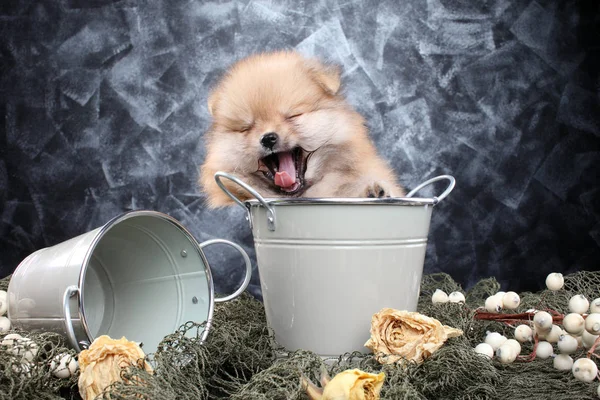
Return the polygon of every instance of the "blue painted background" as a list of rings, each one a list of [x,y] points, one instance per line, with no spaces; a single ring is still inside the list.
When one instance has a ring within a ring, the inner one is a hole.
[[[445,271],[468,287],[481,277],[496,276],[507,290],[537,289],[548,272],[598,268],[600,264],[600,207],[598,178],[600,166],[600,23],[597,3],[580,1],[455,0],[359,1],[197,1],[3,0],[0,4],[0,250],[0,276],[8,275],[27,254],[92,229],[126,210],[144,208],[165,212],[180,220],[201,240],[219,237],[240,241],[253,256],[252,236],[240,209],[207,211],[196,184],[197,168],[204,158],[203,133],[210,124],[206,104],[208,90],[231,62],[253,52],[290,47],[343,65],[345,92],[350,102],[365,115],[377,146],[398,172],[402,183],[409,188],[436,174],[449,173],[457,177],[458,187],[434,212],[425,272]],[[241,277],[241,259],[222,249],[208,250],[219,291],[229,291]],[[254,276],[250,291],[259,295],[259,280]]]

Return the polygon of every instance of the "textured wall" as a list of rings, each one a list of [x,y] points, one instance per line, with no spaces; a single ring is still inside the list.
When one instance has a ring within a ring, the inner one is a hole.
[[[210,123],[205,103],[210,86],[231,62],[253,52],[288,47],[342,64],[347,97],[366,117],[378,148],[396,169],[407,188],[437,174],[450,173],[457,177],[457,190],[435,210],[425,271],[446,271],[467,286],[483,276],[496,275],[510,289],[534,288],[550,270],[598,269],[600,256],[600,206],[598,180],[600,160],[599,50],[600,40],[598,6],[580,1],[455,0],[359,1],[178,1],[22,0],[0,2],[0,271],[2,276],[11,272],[26,254],[97,227],[124,210],[144,208],[170,213],[185,225],[201,240],[217,237],[231,238],[252,251],[252,238],[240,208],[207,212],[195,183],[197,167],[205,155],[201,136]],[[238,257],[209,250],[218,290],[228,290],[241,276]],[[256,275],[250,290],[260,292]]]

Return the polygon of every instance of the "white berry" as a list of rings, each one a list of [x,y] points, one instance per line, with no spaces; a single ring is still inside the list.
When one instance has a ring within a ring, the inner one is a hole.
[[[491,357],[492,359],[494,354],[494,350],[491,345],[490,345],[486,343],[479,343],[475,348],[475,352],[479,354],[484,355],[491,359]]]
[[[553,319],[551,315],[547,312],[543,311],[538,311],[534,316],[533,320],[534,322],[535,327],[542,331],[546,331],[551,329],[553,323]]]
[[[5,336],[0,344],[1,345],[6,348],[7,351],[11,351],[12,348],[15,344],[18,339],[22,339],[22,336],[18,334],[9,334]]]
[[[492,296],[500,297],[498,298],[502,299],[506,292],[504,291],[499,291]]]
[[[542,359],[546,359],[553,355],[554,351],[553,350],[553,345],[548,342],[544,341],[540,341],[537,346],[536,353],[536,358]]]
[[[553,365],[555,369],[563,371],[571,370],[571,369],[573,365],[573,360],[569,355],[565,354],[560,354],[555,357],[554,358]]]
[[[587,349],[591,348],[595,342],[599,335],[594,335],[590,333],[586,330],[584,330],[582,334],[582,345]]]
[[[2,316],[6,314],[8,306],[8,296],[6,291],[0,290],[0,316]]]
[[[546,281],[546,285],[549,290],[554,291],[560,290],[563,287],[564,283],[564,278],[562,274],[560,273],[551,273],[547,276]]]
[[[515,330],[515,334],[514,335],[516,340],[522,343],[526,342],[534,340],[533,339],[533,331],[530,326],[524,324],[520,324]]]
[[[594,381],[597,376],[598,372],[598,368],[595,362],[588,358],[580,358],[573,363],[572,368],[572,372],[575,378],[581,381],[586,382],[590,382]]]
[[[507,342],[500,346],[496,351],[496,355],[500,362],[505,364],[514,362],[518,354],[513,346]]]
[[[453,303],[465,303],[466,301],[464,294],[460,292],[456,291],[451,293],[450,293],[448,297],[449,297],[449,301]]]
[[[549,333],[546,333],[545,338],[545,340],[551,343],[556,343],[559,341],[559,337],[565,333],[558,325],[553,324],[551,329]]]
[[[443,303],[447,303],[449,300],[449,296],[443,291],[439,289],[436,289],[432,296],[432,303],[436,304]]]
[[[78,368],[78,364],[74,357],[68,354],[58,354],[53,360],[50,365],[50,369],[55,377],[63,379],[69,378],[71,376],[76,372]]]
[[[506,343],[507,338],[499,333],[495,332],[488,332],[484,341],[484,342],[488,344],[492,347],[494,351],[498,349],[505,341]]]
[[[503,346],[507,345],[512,346],[517,355],[519,355],[521,352],[521,346],[519,342],[517,340],[513,339],[509,339],[501,346]]]
[[[502,308],[502,298],[495,296],[491,296],[486,299],[485,304],[485,309],[489,312],[499,312]]]
[[[583,317],[578,313],[571,313],[566,315],[563,319],[563,326],[566,331],[571,334],[576,335],[580,335],[585,327],[585,322]]]
[[[520,299],[519,295],[515,292],[514,291],[510,291],[505,293],[502,299],[503,304],[503,308],[507,309],[512,310],[516,309],[520,304]]]
[[[596,335],[600,334],[600,313],[591,313],[593,314],[589,314],[585,320],[585,330],[590,333]]]
[[[577,294],[579,295],[572,296],[569,301],[569,309],[572,313],[576,313],[581,314],[586,313],[588,310],[590,305],[589,302],[586,297],[580,294]]]
[[[590,313],[600,313],[600,298],[595,298],[590,304]]]
[[[571,354],[575,352],[577,350],[578,346],[578,341],[573,336],[569,335],[560,335],[559,340],[557,344],[558,350],[563,354]]]
[[[24,360],[29,361],[33,361],[37,354],[39,349],[39,346],[29,338],[22,338],[16,339],[11,348],[10,352],[15,356],[20,357]]]
[[[6,317],[2,316],[1,318],[0,316],[0,333],[3,333],[8,331],[9,330],[10,330],[11,325],[10,320]]]

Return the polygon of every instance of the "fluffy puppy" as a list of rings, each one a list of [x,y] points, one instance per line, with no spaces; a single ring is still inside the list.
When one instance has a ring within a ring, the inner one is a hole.
[[[208,100],[208,109],[213,119],[212,125],[205,136],[207,153],[200,171],[200,183],[212,208],[232,204],[231,199],[215,184],[214,175],[218,170],[232,173],[253,187],[266,198],[283,197],[398,197],[404,195],[404,190],[399,186],[392,170],[383,159],[379,157],[369,137],[363,118],[348,104],[340,93],[340,71],[336,67],[325,65],[316,60],[307,59],[293,51],[281,51],[250,56],[234,64],[214,89]],[[234,183],[223,180],[228,189],[243,201],[250,196]]]

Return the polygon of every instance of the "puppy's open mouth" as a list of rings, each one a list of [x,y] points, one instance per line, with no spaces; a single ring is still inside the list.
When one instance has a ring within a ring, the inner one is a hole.
[[[305,187],[305,182],[304,177],[306,169],[307,157],[308,154],[299,147],[290,150],[271,154],[259,160],[259,169],[267,179],[271,181],[282,193],[289,196],[299,194]]]

